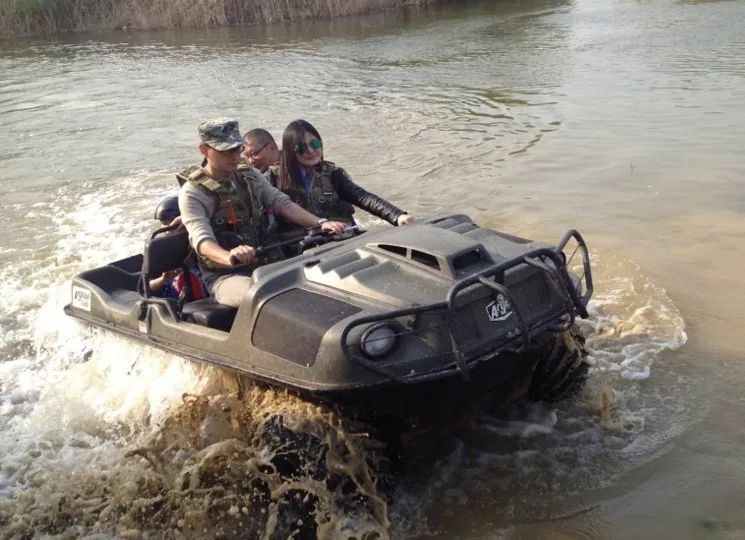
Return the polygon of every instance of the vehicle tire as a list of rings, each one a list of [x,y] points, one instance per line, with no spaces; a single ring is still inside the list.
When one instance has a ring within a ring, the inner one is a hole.
[[[577,393],[584,385],[587,379],[589,367],[585,359],[587,354],[584,348],[584,337],[575,325],[571,330],[550,336],[540,358],[535,367],[528,392],[529,398],[536,401],[557,402],[567,399]]]

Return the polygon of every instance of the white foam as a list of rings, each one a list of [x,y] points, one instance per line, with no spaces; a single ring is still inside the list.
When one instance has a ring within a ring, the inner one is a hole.
[[[625,379],[638,381],[650,378],[652,371],[652,366],[663,351],[677,349],[687,341],[684,320],[664,289],[657,286],[642,274],[637,264],[627,260],[617,260],[612,256],[606,255],[607,260],[600,259],[596,254],[593,261],[596,291],[589,305],[590,320],[579,322],[587,337],[587,346],[591,353],[590,360],[596,370],[620,373]]]
[[[0,364],[0,422],[3,434],[0,443],[3,467],[0,477],[0,493],[8,494],[13,485],[29,482],[34,473],[44,467],[86,465],[90,462],[89,449],[116,443],[120,435],[140,428],[157,417],[184,392],[200,392],[208,382],[203,368],[151,348],[142,349],[126,341],[93,330],[64,315],[63,307],[70,299],[69,277],[82,270],[136,253],[149,230],[153,230],[152,210],[162,194],[175,191],[173,187],[155,187],[152,174],[137,173],[108,186],[91,186],[88,193],[61,189],[51,203],[37,202],[25,210],[25,218],[35,221],[37,238],[44,238],[43,246],[33,249],[15,246],[4,253],[24,253],[5,266],[0,291],[5,300],[0,308],[0,347],[9,357]],[[138,365],[135,373],[128,373],[134,363]],[[132,193],[143,194],[133,202]]]
[[[421,507],[446,508],[442,493],[452,489],[460,493],[449,502],[466,501],[470,508],[481,503],[490,504],[494,515],[506,520],[537,518],[529,513],[531,508],[557,508],[577,494],[610,485],[621,475],[664,448],[666,442],[680,433],[687,419],[685,380],[677,374],[672,380],[660,378],[654,367],[665,353],[686,343],[685,322],[664,289],[650,281],[636,264],[596,250],[593,259],[595,294],[589,306],[590,319],[578,321],[586,335],[591,367],[587,386],[577,398],[560,404],[532,403],[500,409],[490,416],[480,418],[457,436],[461,443],[457,455],[457,466],[445,475],[436,469],[431,477],[424,474],[410,481],[407,490],[414,494],[394,501],[394,515],[427,514]],[[659,377],[654,385],[644,384],[647,379]],[[418,533],[427,532],[428,526],[419,526]]]

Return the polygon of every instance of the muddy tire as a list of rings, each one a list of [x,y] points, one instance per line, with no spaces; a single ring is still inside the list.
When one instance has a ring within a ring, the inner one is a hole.
[[[584,337],[576,326],[569,331],[553,335],[548,339],[541,358],[536,365],[532,377],[528,393],[529,398],[536,401],[557,402],[567,399],[577,393],[584,385],[587,379],[589,366],[585,360],[587,354],[584,348]]]

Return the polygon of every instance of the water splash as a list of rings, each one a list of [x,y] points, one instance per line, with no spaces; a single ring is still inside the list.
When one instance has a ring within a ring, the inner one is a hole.
[[[600,271],[609,273],[603,276],[602,287],[596,292],[590,305],[591,319],[581,322],[584,332],[588,337],[587,348],[597,371],[618,373],[620,377],[629,380],[643,380],[649,378],[652,365],[664,350],[675,350],[687,342],[684,320],[663,288],[657,286],[641,273],[640,267],[631,261],[610,259]]]
[[[589,501],[594,491],[612,485],[618,478],[664,449],[666,442],[680,434],[689,421],[688,380],[676,374],[669,376],[667,369],[655,370],[656,363],[666,360],[665,354],[686,343],[685,323],[666,291],[650,281],[636,264],[596,249],[593,259],[595,293],[589,307],[590,318],[579,322],[586,337],[591,372],[586,387],[577,398],[560,404],[524,403],[478,412],[442,434],[425,469],[411,468],[398,485],[391,508],[394,537],[436,536],[445,530],[450,537],[476,538],[517,534],[556,534],[563,530],[593,530],[601,537],[605,522]],[[656,379],[653,386],[643,384],[649,377]]]
[[[79,536],[93,534],[130,537],[148,535],[203,538],[289,537],[294,534],[333,538],[388,538],[387,501],[378,488],[378,474],[384,471],[381,446],[364,425],[282,391],[248,385],[224,372],[136,346],[111,336],[91,335],[92,352],[70,362],[67,358],[42,371],[46,376],[36,402],[27,415],[15,414],[5,433],[18,435],[14,442],[4,444],[6,487],[15,495],[0,505],[0,523],[4,537],[44,534]]]
[[[416,433],[408,438],[408,459],[394,478],[388,474],[381,441],[368,426],[280,391],[239,384],[219,371],[85,327],[60,313],[69,298],[69,277],[75,272],[135,252],[150,226],[150,204],[123,196],[120,184],[90,189],[97,196],[61,191],[54,202],[33,208],[38,216],[47,215],[59,235],[31,259],[8,268],[9,299],[2,315],[13,322],[1,343],[10,359],[0,363],[0,423],[4,434],[0,447],[4,459],[0,477],[0,524],[4,535],[71,535],[209,537],[218,531],[226,537],[312,535],[329,538],[396,538],[447,531],[457,535],[460,524],[471,522],[494,531],[509,531],[519,524],[553,520],[583,512],[582,494],[613,483],[623,472],[658,451],[686,425],[685,395],[687,382],[679,376],[668,379],[654,366],[686,341],[684,321],[665,291],[650,281],[635,264],[598,251],[593,260],[596,288],[589,321],[582,321],[592,368],[588,387],[577,400],[557,407],[538,403],[481,411],[435,434]],[[172,191],[172,187],[147,187],[153,175],[135,175],[124,182],[130,191]],[[26,275],[32,275],[36,288],[22,286]],[[110,236],[120,239],[115,243],[101,241]],[[653,377],[653,387],[642,384]]]

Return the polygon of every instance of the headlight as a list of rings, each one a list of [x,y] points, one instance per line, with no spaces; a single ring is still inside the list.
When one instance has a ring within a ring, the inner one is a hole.
[[[397,343],[398,336],[394,329],[387,323],[379,323],[369,327],[363,334],[360,340],[360,346],[363,354],[368,358],[375,359],[382,357],[390,353]]]

